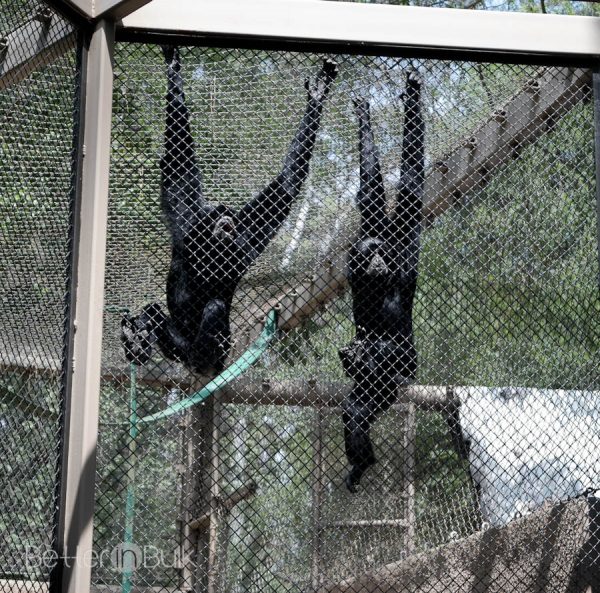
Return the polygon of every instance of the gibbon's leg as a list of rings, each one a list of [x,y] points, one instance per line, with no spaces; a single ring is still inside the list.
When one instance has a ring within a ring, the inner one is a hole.
[[[313,86],[307,81],[308,100],[305,112],[295,136],[292,141],[281,171],[278,176],[253,199],[240,209],[238,216],[240,226],[240,231],[245,238],[250,248],[250,260],[254,259],[260,255],[288,216],[292,205],[309,173],[309,163],[312,156],[324,104],[338,72],[337,65],[333,60],[325,60]]]
[[[356,492],[356,488],[366,470],[377,462],[370,437],[370,428],[380,414],[388,410],[396,398],[395,386],[373,385],[356,383],[343,404],[343,417],[346,455],[351,467],[345,479],[347,488],[352,492]]]
[[[190,346],[190,342],[180,335],[169,318],[162,310],[158,303],[154,303],[145,306],[139,315],[134,317],[127,314],[123,316],[121,323],[121,338],[127,359],[135,364],[144,365],[150,358],[154,345],[157,344],[165,356],[170,359],[184,361]]]
[[[344,428],[345,452],[351,468],[346,476],[345,481],[348,490],[354,493],[364,473],[371,465],[375,464],[376,460],[369,434],[369,428],[375,418],[369,402],[355,401],[357,397],[356,392],[362,389],[356,383],[343,404],[343,411],[342,416]]]
[[[204,375],[208,375],[212,373],[219,373],[224,369],[226,360],[230,349],[230,341],[229,308],[223,299],[212,299],[204,308],[202,318],[195,340],[190,346],[188,357],[190,365],[198,372]]]

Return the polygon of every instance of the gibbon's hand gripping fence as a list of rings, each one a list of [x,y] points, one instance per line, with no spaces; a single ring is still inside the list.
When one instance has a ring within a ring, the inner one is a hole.
[[[595,592],[600,581],[599,474],[600,323],[593,72],[565,59],[511,63],[412,51],[310,53],[316,48],[230,47],[223,40],[180,48],[180,78],[168,95],[169,71],[160,44],[177,40],[153,37],[153,43],[121,41],[115,46],[110,175],[93,539],[88,569],[94,592],[406,591],[411,592]],[[0,592],[74,591],[63,546],[84,537],[66,528],[66,514],[79,512],[91,526],[92,502],[83,485],[92,465],[75,460],[77,426],[90,421],[78,390],[82,342],[94,337],[85,331],[85,288],[98,313],[102,307],[84,269],[103,259],[103,241],[75,225],[91,203],[85,188],[94,165],[93,111],[107,115],[82,84],[86,71],[111,72],[106,63],[93,61],[95,37],[36,2],[0,4],[2,134],[0,176],[1,227],[0,390]],[[193,372],[206,361],[240,370],[248,352],[259,353],[241,376],[208,390],[219,368]],[[143,354],[131,368],[122,344],[124,329]],[[278,334],[265,346],[273,310],[277,312]],[[362,471],[349,485],[347,452]],[[376,464],[365,463],[368,427]],[[175,247],[177,266],[167,281]],[[123,327],[123,308],[132,312]]]

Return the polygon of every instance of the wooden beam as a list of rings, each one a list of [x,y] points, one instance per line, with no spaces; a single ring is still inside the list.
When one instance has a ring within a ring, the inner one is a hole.
[[[383,519],[381,520],[362,520],[334,521],[326,524],[325,527],[334,528],[348,528],[383,527],[407,528],[408,524],[405,519]]]
[[[256,494],[258,487],[255,482],[251,482],[242,486],[234,491],[229,495],[225,497],[218,497],[216,501],[217,508],[226,513],[230,512],[236,505]],[[190,529],[195,530],[205,529],[209,527],[211,518],[211,511],[205,513],[198,518],[191,521],[189,525]]]
[[[236,404],[314,407],[339,407],[351,388],[351,382],[345,381],[285,380],[259,381],[242,377],[220,392],[218,396],[223,403]],[[452,403],[456,403],[453,389],[443,386],[413,385],[406,387],[400,387],[398,403],[413,403],[421,409],[440,411],[445,409]],[[140,385],[155,388],[178,388],[184,390],[194,389],[194,377],[181,368],[181,374],[171,365],[149,365],[139,369],[137,379]],[[58,368],[46,369],[40,366],[31,366],[36,357],[29,357],[20,360],[20,366],[5,360],[0,361],[0,369],[4,372],[22,372],[35,373],[41,376],[54,377],[58,372]],[[123,382],[129,380],[129,367],[103,369],[102,380],[108,382]],[[29,401],[23,401],[23,406],[29,410]],[[0,399],[8,400],[8,394],[5,399],[0,391]]]
[[[259,381],[242,377],[220,392],[218,397],[223,403],[236,404],[321,407],[338,407],[351,389],[351,383],[347,381],[285,380]],[[444,386],[429,386],[414,385],[399,388],[400,393],[398,403],[413,403],[418,407],[429,410],[444,410],[450,404],[456,401],[453,390]],[[148,365],[139,369],[137,379],[140,385],[156,388],[178,388],[184,390],[194,389],[194,377],[181,368],[181,374],[171,365]],[[58,368],[46,369],[40,366],[31,366],[36,357],[27,357],[20,360],[21,367],[8,360],[0,360],[0,370],[4,372],[20,372],[35,373],[41,376],[54,377],[58,372]],[[119,368],[103,368],[102,379],[107,382],[123,382],[129,380],[129,368],[124,366]],[[23,406],[28,406],[28,402],[24,402]]]
[[[416,405],[412,402],[407,404],[404,414],[403,448],[401,456],[402,460],[402,483],[403,487],[402,492],[404,496],[404,520],[407,527],[404,537],[404,548],[408,556],[415,552],[417,544],[416,535],[416,525],[417,521],[416,512],[416,489],[415,485],[416,463],[416,450],[417,432],[416,425],[417,421],[416,416]],[[446,390],[446,396],[450,397],[454,394],[450,390]],[[444,413],[449,407],[445,406]]]
[[[529,80],[505,105],[499,106],[482,126],[436,163],[427,176],[425,185],[424,206],[424,216],[429,223],[442,214],[464,195],[487,184],[493,172],[518,157],[523,148],[533,143],[585,97],[590,96],[591,74],[589,70],[576,68],[553,68],[545,71],[541,77]]]
[[[339,407],[353,386],[350,382],[321,382],[301,380],[289,380],[261,382],[246,379],[242,379],[233,383],[219,395],[224,403],[239,404],[303,406],[312,407]],[[453,390],[439,386],[430,386],[412,385],[404,387],[399,386],[397,404],[413,403],[419,408],[430,411],[443,411],[454,401]]]
[[[76,41],[76,34],[72,26],[67,23],[63,18],[49,10],[38,11],[38,16],[0,40],[0,45],[3,49],[0,53],[0,91],[22,81],[35,71],[55,61],[64,54],[75,47]]]

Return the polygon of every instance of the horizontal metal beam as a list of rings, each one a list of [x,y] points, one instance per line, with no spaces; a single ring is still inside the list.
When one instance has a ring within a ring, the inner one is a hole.
[[[110,16],[112,18],[119,19],[124,17],[139,9],[141,7],[151,2],[151,0],[95,0],[93,4],[93,14],[94,18]]]
[[[93,12],[94,0],[54,0],[50,3],[59,10],[61,9],[61,4],[67,10],[74,11],[87,19],[93,18]]]
[[[108,18],[120,19],[138,9],[145,4],[151,2],[151,0],[45,0],[55,9],[69,16],[75,14],[89,21],[103,17]]]
[[[500,12],[339,2],[324,2],[320,0],[257,0],[242,2],[234,0],[154,0],[117,23],[119,35],[124,37],[135,32],[190,37],[279,41],[283,44],[293,42],[328,43],[357,48],[418,48],[439,51],[473,51],[492,54],[550,56],[572,58],[594,58],[600,55],[600,18],[555,15]]]

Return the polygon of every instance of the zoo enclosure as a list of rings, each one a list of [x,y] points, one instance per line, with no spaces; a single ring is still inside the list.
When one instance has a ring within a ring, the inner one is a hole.
[[[110,95],[110,71],[109,50],[111,46],[110,39],[110,27],[105,22],[97,31],[94,37],[98,45],[92,45],[89,59],[99,55],[98,61],[90,63],[92,78],[102,91],[104,100],[99,102],[95,105],[91,98],[97,96],[97,92],[90,93],[91,97],[87,105],[90,121],[93,122],[95,127],[90,127],[90,122],[86,128],[86,133],[91,134],[90,139],[85,141],[86,149],[86,162],[90,163],[91,170],[86,172],[96,181],[94,150],[98,149],[98,156],[101,157],[97,166],[103,170],[105,175],[108,169],[108,164],[106,158],[107,132],[106,128],[110,119],[107,112],[110,103],[107,99]],[[75,369],[74,382],[80,376],[81,380],[85,380],[85,384],[81,385],[77,388],[76,393],[80,394],[87,393],[85,400],[73,400],[71,405],[77,405],[78,401],[81,405],[90,406],[91,413],[85,409],[81,410],[70,409],[70,415],[75,414],[75,418],[84,418],[90,422],[89,426],[83,427],[77,423],[71,430],[81,431],[84,427],[87,439],[92,438],[95,433],[94,426],[96,418],[94,411],[95,401],[93,396],[94,390],[94,386],[98,380],[99,368],[90,353],[98,352],[97,348],[98,344],[98,335],[93,332],[86,337],[86,325],[85,321],[86,317],[82,312],[82,309],[80,305],[79,310],[78,335],[82,336],[77,339],[84,340],[88,339],[89,343],[84,342],[80,344],[81,351],[74,357],[75,362],[85,360],[91,367],[84,369],[86,372],[81,371],[81,375],[77,374],[77,369]],[[97,287],[102,285],[102,280],[98,285],[99,279],[94,274],[90,275],[89,271],[100,272],[103,266],[99,265],[98,253],[104,253],[103,240],[104,229],[107,227],[100,219],[98,227],[94,223],[94,215],[102,214],[102,208],[97,209],[98,204],[102,204],[102,200],[98,202],[93,202],[94,208],[91,210],[89,215],[82,216],[80,220],[89,221],[91,229],[81,232],[82,241],[91,241],[93,246],[93,241],[99,241],[94,248],[84,252],[88,257],[87,261],[80,255],[79,265],[81,270],[79,286],[79,290],[86,291],[86,285],[88,290],[97,297],[100,292]],[[291,401],[299,402],[290,398],[295,397],[301,399],[305,397],[306,387],[307,383],[303,383],[294,391],[294,385],[286,384],[287,391],[280,394],[271,386],[267,386],[262,390],[258,392],[252,390],[252,385],[247,389],[242,385],[237,386],[233,393],[230,397],[236,398],[239,403],[249,404],[250,403],[275,403],[277,398],[282,398],[287,404]],[[590,92],[585,90],[589,84],[589,72],[584,72],[576,70],[569,70],[567,75],[565,74],[564,94],[555,99],[560,105],[568,105],[570,101],[575,102],[575,98],[581,96],[577,93],[584,95]],[[320,280],[333,291],[336,287],[337,283],[343,282],[343,272],[340,261],[340,268],[327,264],[326,269],[319,269],[316,275],[317,280]],[[375,53],[401,54],[403,56],[433,55],[424,51],[428,48],[422,48],[418,51],[410,50],[405,47],[393,49],[388,38],[385,52],[380,46],[372,48]],[[463,179],[468,189],[468,185],[477,186],[481,184],[482,171],[477,160],[475,163],[471,163],[471,169],[462,170]],[[131,28],[135,30],[128,32],[125,28],[122,33],[124,39],[131,41],[137,34],[144,36],[148,33],[142,30],[147,26],[141,15],[139,21],[132,20]],[[89,517],[85,510],[89,508],[90,503],[91,491],[88,491],[88,497],[87,502],[85,496],[85,489],[77,493],[77,498],[80,502],[79,509],[83,513],[82,518],[87,524]],[[322,394],[319,393],[319,387],[316,385],[308,390],[313,398],[320,398],[325,403],[332,403],[332,393],[339,398],[340,391],[336,388],[333,392]],[[238,37],[234,40],[226,41],[219,37],[219,44],[228,45],[235,45],[256,44],[266,48],[266,44],[255,39],[249,42],[247,38]],[[101,303],[97,302],[95,304],[86,297],[84,302],[89,305],[89,319],[99,321],[98,315],[101,308]],[[334,46],[313,44],[310,49],[325,50],[329,51],[342,49],[345,53],[351,48],[345,45],[336,49]],[[284,315],[284,324],[286,311],[290,314],[290,319],[294,320],[296,317],[295,309],[288,303],[282,304],[282,312]],[[542,75],[541,81],[538,88],[529,89],[529,95],[533,94],[539,96],[544,97],[544,80]],[[79,473],[77,469],[77,462],[72,460],[70,463],[70,468],[78,479],[72,483],[79,485]],[[524,56],[516,55],[511,56],[510,61],[531,61],[530,53],[526,58]],[[554,66],[558,65],[560,61],[565,59],[564,55],[560,55],[560,59],[547,56],[548,61]],[[581,56],[574,58],[571,56],[570,62],[572,66],[576,61],[583,60],[583,65],[587,64],[586,60],[590,57],[586,55],[583,59]],[[484,143],[471,142],[471,147],[467,147],[467,154],[477,151],[477,146]],[[557,80],[561,80],[557,73],[547,70],[547,75],[551,81]],[[172,384],[177,384],[181,389],[187,386],[178,378],[173,379],[168,377]],[[193,34],[190,30],[182,35],[182,43],[189,43],[191,40],[189,36]],[[72,453],[77,453],[77,448],[72,444],[78,442],[78,438],[74,435],[69,448]],[[195,14],[195,8],[188,6],[189,11],[186,14],[187,23],[191,21],[191,17]],[[579,378],[581,388],[587,388],[591,386],[591,383],[586,384],[585,375]],[[460,173],[462,165],[453,165],[448,167],[453,174],[455,172]],[[182,26],[180,22],[175,24],[166,26],[168,31],[170,27],[181,32]],[[104,123],[103,136],[98,138],[97,142],[94,142],[94,129],[99,134]],[[80,455],[81,465],[91,451],[89,442],[85,451],[87,451],[86,455]],[[448,172],[444,173],[444,166],[437,167],[436,176],[448,175]],[[314,288],[310,283],[305,288],[308,294],[313,295]],[[445,406],[446,391],[442,390],[441,406]],[[300,300],[305,301],[300,308],[311,309],[306,305],[307,299],[300,293],[302,297]],[[439,44],[439,38],[432,45],[436,46],[433,51],[440,52]],[[106,190],[101,187],[97,188],[97,184],[90,181],[92,187],[96,187],[101,194]],[[456,59],[466,57],[467,54],[461,53],[454,54]],[[499,56],[496,54],[486,56],[490,59],[498,60]],[[82,474],[88,478],[88,488],[92,487],[89,482],[90,477],[89,472]],[[337,21],[330,21],[334,30],[338,25]],[[407,42],[402,40],[397,40],[398,44],[404,46]],[[319,18],[314,20],[321,23],[328,20]],[[489,132],[484,132],[482,137],[483,141],[489,134]],[[162,72],[156,68],[155,73],[162,77]],[[79,535],[75,529],[76,539],[82,542]],[[543,52],[539,45],[535,50],[538,53]],[[337,30],[329,35],[333,38],[336,37]],[[451,57],[448,55],[441,55],[436,53],[436,57]],[[123,49],[122,56],[127,56],[127,49]],[[584,37],[583,35],[577,35],[577,42]],[[496,49],[503,50],[507,49],[506,46],[501,46]],[[274,14],[277,14],[277,9],[271,5]],[[324,43],[325,36],[320,38],[320,44]],[[244,56],[243,51],[237,59],[241,60]],[[119,374],[116,378],[121,377],[121,382],[125,385],[125,381]],[[360,53],[368,53],[363,46]],[[502,114],[496,114],[496,118],[502,119]],[[542,122],[536,125],[534,131],[539,128]],[[440,192],[436,191],[431,194],[439,196]],[[82,195],[90,197],[93,194],[85,193]],[[569,37],[561,35],[561,41]],[[86,579],[88,575],[82,574],[81,578]],[[300,23],[302,18],[307,18],[297,15]],[[281,27],[282,32],[285,31],[284,26],[282,22]],[[335,39],[336,43],[340,43],[340,38]],[[298,300],[300,296],[296,295],[293,299]],[[73,579],[78,577],[77,571],[75,573]],[[416,30],[413,28],[409,28],[411,33]],[[303,45],[303,49],[308,49],[309,46]],[[120,88],[128,89],[127,84]],[[179,13],[175,13],[172,18],[177,17]],[[345,7],[338,10],[350,10]],[[518,101],[518,95],[512,99]],[[474,137],[471,136],[466,139],[469,141]],[[293,45],[293,49],[298,49],[298,46]],[[434,183],[434,178],[431,178],[430,183]],[[271,45],[271,49],[274,50],[276,46]],[[224,32],[231,34],[230,29]],[[124,23],[127,27],[127,18]],[[588,53],[592,54],[596,52],[589,51]],[[426,405],[430,405],[430,402],[425,402]],[[95,344],[95,349],[90,347]],[[418,397],[413,398],[418,402]],[[73,534],[73,529],[68,532]],[[235,35],[241,35],[238,31]],[[203,44],[208,43],[204,39]],[[284,49],[283,45],[278,49]],[[571,383],[568,387],[574,387]],[[271,38],[270,42],[272,45],[273,41]],[[314,26],[314,22],[309,24]],[[153,37],[153,41],[158,40]],[[532,51],[531,46],[528,51]],[[94,65],[97,70],[93,70]],[[555,85],[550,85],[552,89]],[[91,314],[95,311],[95,316]],[[85,351],[86,356],[82,356]],[[204,28],[208,25],[203,24]],[[528,71],[523,70],[524,74]],[[108,312],[109,317],[112,313]],[[79,587],[78,591],[83,590]],[[162,374],[162,368],[159,373]],[[114,379],[114,373],[111,373]],[[62,582],[68,582],[67,578],[66,580]],[[315,6],[314,10],[318,10]],[[397,35],[397,31],[393,34]],[[171,41],[174,39],[169,37]],[[301,66],[297,69],[301,70]],[[85,205],[84,201],[81,205]],[[144,376],[140,379],[144,380]],[[363,14],[370,14],[366,12]],[[80,568],[77,570],[84,570]],[[133,19],[135,15],[131,17]]]

